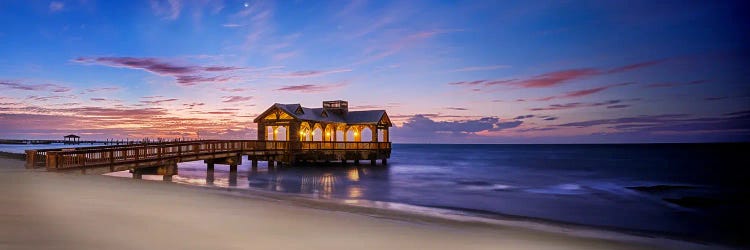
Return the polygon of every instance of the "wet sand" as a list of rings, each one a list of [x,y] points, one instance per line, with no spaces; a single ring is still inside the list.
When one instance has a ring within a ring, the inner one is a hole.
[[[160,182],[91,175],[65,174],[24,170],[22,161],[0,157],[0,249],[300,249],[648,249],[669,248],[680,249],[713,248],[708,246],[684,242],[633,236],[618,238],[616,233],[594,238],[576,236],[576,230],[556,229],[560,232],[541,231],[523,227],[495,225],[475,222],[460,222],[403,212],[371,208],[358,208],[329,202],[279,196],[261,193],[253,194]]]

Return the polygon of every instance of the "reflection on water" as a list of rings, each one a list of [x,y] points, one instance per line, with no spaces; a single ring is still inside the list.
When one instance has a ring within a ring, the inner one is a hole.
[[[172,182],[194,185],[230,188],[246,188],[261,189],[280,192],[306,194],[316,198],[351,200],[380,198],[382,200],[387,200],[389,193],[389,168],[381,166],[334,166],[318,167],[310,166],[274,168],[269,169],[262,165],[258,168],[253,168],[248,165],[240,165],[237,172],[230,172],[227,165],[216,165],[214,171],[207,171],[205,164],[201,162],[179,163],[179,173],[173,177]],[[130,173],[123,171],[107,175],[125,177],[131,177]],[[161,180],[160,176],[143,175],[143,179],[150,180]]]
[[[388,179],[388,169],[380,167],[349,166],[351,167],[328,167],[324,168],[306,167],[294,167],[280,168],[275,171],[253,173],[247,176],[248,186],[252,188],[260,188],[274,191],[292,193],[310,194],[314,197],[325,198],[354,199],[363,198],[363,193],[369,190],[380,195],[387,194],[387,185],[382,184]]]

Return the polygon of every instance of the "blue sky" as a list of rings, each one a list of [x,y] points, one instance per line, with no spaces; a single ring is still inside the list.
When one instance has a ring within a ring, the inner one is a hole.
[[[748,8],[742,2],[672,1],[331,1],[6,1],[0,2],[0,114],[0,138],[56,138],[74,132],[89,138],[191,137],[249,139],[255,137],[253,118],[274,103],[297,103],[316,108],[322,100],[345,99],[356,109],[386,109],[394,123],[393,140],[400,142],[521,143],[664,142],[743,141],[750,139],[750,89],[748,85]]]

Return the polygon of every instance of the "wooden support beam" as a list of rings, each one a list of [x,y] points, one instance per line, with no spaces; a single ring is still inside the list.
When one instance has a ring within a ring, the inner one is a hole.
[[[208,171],[207,170],[206,177],[206,183],[212,185],[214,182],[214,171],[212,170]]]

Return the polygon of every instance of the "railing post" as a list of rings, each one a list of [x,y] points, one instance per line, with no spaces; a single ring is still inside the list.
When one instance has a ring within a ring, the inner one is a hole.
[[[110,171],[114,171],[114,161],[115,157],[114,156],[115,150],[113,149],[109,151],[108,150],[109,155],[110,169]]]
[[[25,168],[28,169],[32,169],[35,167],[36,161],[36,157],[37,151],[35,150],[25,150],[26,156],[26,163]]]
[[[46,162],[46,169],[49,170],[53,170],[57,168],[57,162],[58,164],[57,157],[57,152],[52,151],[48,151],[47,153]]]

